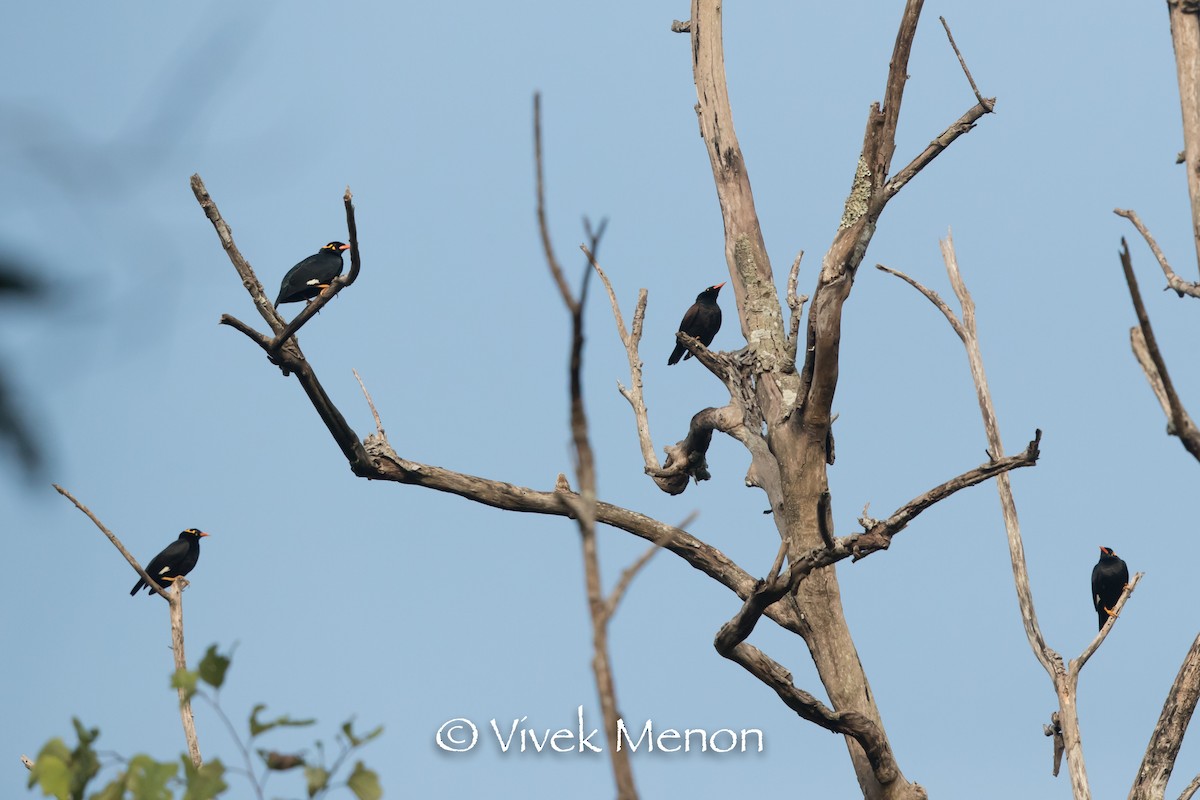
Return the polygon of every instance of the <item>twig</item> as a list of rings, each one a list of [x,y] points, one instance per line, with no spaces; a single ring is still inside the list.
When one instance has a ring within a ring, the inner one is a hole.
[[[967,342],[967,332],[947,303],[942,299],[938,293],[927,288],[911,277],[901,272],[888,267],[882,264],[877,264],[877,269],[881,270],[901,279],[917,290],[934,304],[943,314],[961,340]]]
[[[941,22],[951,45],[968,80],[975,96],[980,105],[984,106],[990,114],[994,104],[994,98],[986,99],[982,96],[966,64],[965,60],[956,44],[947,22],[944,17],[938,16]]]
[[[276,334],[282,332],[286,326],[284,321],[271,302],[249,264],[241,254],[233,240],[231,229],[221,216],[219,210],[209,194],[201,178],[198,173],[191,176],[190,185],[197,200],[215,229],[224,249],[232,262],[259,313]]]
[[[1168,286],[1176,292],[1178,296],[1200,297],[1200,283],[1186,281],[1176,274],[1169,264],[1164,254],[1151,234],[1133,210],[1119,209],[1114,209],[1114,213],[1129,220],[1143,237],[1155,257],[1167,280]]]
[[[578,304],[566,280],[564,273],[555,256],[549,234],[545,203],[543,158],[542,147],[540,92],[536,92],[533,99],[534,121],[534,140],[535,154],[537,214],[538,225],[545,256],[549,268],[559,290],[564,303],[570,312],[574,313]]]
[[[995,97],[986,101],[989,105],[978,103],[966,112],[930,142],[924,150],[885,183],[884,196],[889,199],[898,193],[908,182],[946,150],[958,138],[974,129],[976,122],[994,109]]]
[[[623,571],[617,583],[605,602],[605,623],[607,624],[611,619],[633,580],[657,552],[663,549],[657,545],[652,545],[632,564]],[[681,529],[685,529],[691,525],[699,515],[699,511],[693,511],[682,521],[675,526]]]
[[[34,762],[25,755],[23,753],[20,758],[21,762],[25,766],[27,770],[31,770],[34,766]]]
[[[352,369],[353,374],[358,382],[371,411],[376,425],[377,434],[382,437],[386,436],[385,432],[382,426],[381,418],[365,385],[356,369]]]
[[[255,793],[259,800],[264,800],[263,788],[253,769],[250,753],[238,734],[231,721],[217,702],[201,691],[196,694],[206,701],[215,712],[225,727],[230,737],[235,743],[242,757],[246,772],[253,786]]]
[[[796,257],[790,270],[787,284],[786,301],[790,310],[789,329],[787,340],[787,357],[790,361],[791,365],[790,371],[794,371],[795,367],[798,347],[798,336],[803,306],[810,298],[806,295],[797,294],[799,268],[805,252],[801,250]],[[788,371],[786,364],[783,370]]]
[[[618,381],[618,390],[631,406],[634,414],[638,438],[646,470],[654,473],[661,468],[652,441],[643,393],[642,364],[638,350],[643,330],[643,323],[647,300],[647,290],[640,289],[634,313],[632,331],[627,331],[616,295],[611,282],[593,254],[585,245],[580,245],[592,267],[598,274],[607,292],[620,339],[625,349],[630,370],[630,385],[628,389]]]
[[[657,545],[653,545],[648,548],[628,567],[622,573],[617,583],[605,602],[605,620],[606,624],[612,617],[633,580],[637,575],[661,549]]]
[[[1112,606],[1109,618],[1094,638],[1084,649],[1079,656],[1069,662],[1069,671],[1076,674],[1080,671],[1107,637],[1126,602],[1133,592],[1137,584],[1144,575],[1141,571],[1134,575],[1132,580],[1124,588],[1117,602]]]
[[[89,518],[119,551],[142,579],[149,585],[150,589],[169,601],[171,597],[144,569],[125,547],[118,537],[114,534],[85,506],[68,491],[57,484],[52,484],[53,488],[72,503]]]

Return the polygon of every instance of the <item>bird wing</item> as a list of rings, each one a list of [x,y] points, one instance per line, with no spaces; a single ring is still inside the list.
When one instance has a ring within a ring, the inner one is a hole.
[[[153,577],[159,577],[173,569],[175,564],[187,554],[189,548],[187,542],[180,540],[175,540],[151,560],[150,564],[146,568],[146,572]]]
[[[700,316],[700,309],[699,302],[691,306],[685,313],[678,330],[693,336],[693,330]]]

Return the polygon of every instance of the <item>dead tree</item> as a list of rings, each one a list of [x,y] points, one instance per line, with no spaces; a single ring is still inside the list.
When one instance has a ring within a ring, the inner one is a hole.
[[[781,540],[771,573],[758,579],[717,549],[677,527],[594,497],[577,374],[572,373],[572,426],[581,492],[561,480],[553,490],[542,491],[411,461],[394,451],[377,416],[377,431],[361,439],[332,402],[300,348],[296,333],[330,298],[355,280],[362,268],[349,192],[346,199],[352,266],[289,325],[277,315],[198,175],[191,186],[271,334],[266,334],[227,314],[220,320],[251,338],[283,373],[296,378],[357,476],[431,488],[509,511],[555,515],[579,520],[587,548],[589,526],[599,524],[626,531],[672,553],[732,591],[742,602],[741,609],[716,632],[716,650],[758,678],[800,717],[843,736],[864,798],[896,800],[925,797],[925,790],[905,776],[895,757],[842,609],[836,563],[881,551],[924,510],[960,490],[1038,461],[1037,437],[1017,456],[990,458],[918,496],[882,520],[861,517],[862,532],[835,536],[827,469],[835,460],[832,407],[838,383],[842,311],[885,206],[944,150],[993,110],[994,100],[982,96],[959,56],[975,102],[899,169],[892,168],[909,58],[922,7],[921,0],[905,2],[881,100],[869,107],[860,155],[848,169],[851,187],[840,224],[821,261],[806,320],[802,316],[806,300],[797,293],[800,259],[793,264],[788,281],[789,318],[786,323],[756,212],[746,162],[737,141],[725,76],[720,0],[692,0],[690,19],[672,28],[690,34],[699,126],[709,158],[724,223],[726,255],[739,323],[748,345],[737,353],[714,353],[682,333],[680,340],[730,392],[728,405],[696,411],[682,440],[668,448],[665,464],[658,463],[641,399],[641,370],[637,349],[645,305],[644,292],[626,332],[614,289],[604,276],[631,368],[631,385],[621,390],[633,407],[647,473],[659,488],[673,495],[685,492],[691,481],[707,479],[706,454],[714,431],[741,441],[752,457],[746,483],[765,492]],[[794,684],[789,669],[747,641],[763,616],[805,640],[829,704]],[[551,270],[576,324],[579,303],[558,271]],[[589,574],[589,598],[596,618],[598,591]]]

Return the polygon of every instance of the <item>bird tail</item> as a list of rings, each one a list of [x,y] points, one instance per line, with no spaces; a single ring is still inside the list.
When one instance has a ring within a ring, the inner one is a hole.
[[[148,585],[144,579],[139,579],[137,583],[134,586],[130,593],[130,596],[134,596],[144,587]]]
[[[679,362],[682,356],[683,358],[687,358],[691,355],[682,344],[677,344],[670,356],[668,360],[668,365],[673,365]]]

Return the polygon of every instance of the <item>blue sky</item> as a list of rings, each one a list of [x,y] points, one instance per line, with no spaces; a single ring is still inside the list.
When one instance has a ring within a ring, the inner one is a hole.
[[[487,726],[573,727],[578,706],[598,725],[577,529],[569,521],[508,514],[423,490],[355,480],[294,380],[283,379],[244,336],[216,324],[221,313],[258,319],[187,184],[199,171],[270,294],[289,266],[345,232],[341,192],[354,190],[364,271],[299,337],[328,391],[361,436],[374,428],[350,369],[367,381],[395,450],[415,460],[546,490],[570,464],[566,379],[568,320],[542,260],[534,216],[530,97],[542,91],[548,198],[553,239],[573,278],[580,272],[581,214],[611,218],[600,255],[628,315],[639,287],[650,290],[642,357],[655,446],[679,440],[692,413],[725,397],[695,361],[666,369],[676,322],[700,289],[726,279],[720,216],[695,118],[688,39],[668,31],[686,3],[456,5],[305,3],[187,6],[7,7],[0,93],[1,247],[26,261],[55,291],[44,305],[2,311],[0,352],[50,458],[46,474],[30,482],[5,463],[0,505],[5,551],[0,590],[9,691],[0,696],[0,753],[12,759],[5,796],[23,791],[18,756],[69,730],[72,714],[102,729],[101,749],[169,758],[182,751],[164,604],[126,595],[136,577],[88,521],[50,489],[51,479],[72,490],[145,561],[187,526],[211,532],[185,601],[190,655],[238,644],[222,706],[239,720],[257,703],[323,724],[273,740],[277,749],[305,748],[349,717],[387,730],[364,754],[391,797],[612,797],[604,756],[501,753]],[[1069,659],[1096,633],[1087,580],[1101,544],[1147,575],[1080,683],[1083,740],[1095,797],[1124,795],[1196,623],[1192,600],[1195,463],[1172,438],[1127,345],[1134,320],[1115,253],[1126,235],[1176,386],[1195,411],[1200,389],[1187,357],[1200,316],[1162,286],[1149,252],[1113,207],[1136,208],[1184,278],[1194,277],[1172,49],[1162,6],[929,2],[916,40],[895,158],[901,165],[975,102],[936,18],[945,15],[984,95],[998,107],[889,205],[846,308],[832,484],[836,533],[850,534],[865,503],[877,517],[984,459],[985,441],[962,348],[933,306],[872,264],[899,268],[949,296],[936,242],[951,227],[978,311],[984,356],[1009,453],[1044,429],[1041,464],[1013,475],[1037,610],[1049,643]],[[1069,797],[1067,778],[1051,779],[1047,723],[1055,698],[1021,631],[995,487],[987,483],[923,514],[886,552],[839,568],[846,612],[902,770],[938,797]],[[880,99],[900,8],[757,2],[726,7],[726,51],[734,116],[778,281],[803,248],[802,289],[808,291],[843,210],[870,102]],[[633,763],[643,797],[703,796],[718,786],[752,794],[805,784],[805,796],[857,796],[842,741],[788,713],[771,692],[713,651],[712,635],[739,607],[733,595],[665,552],[634,583],[610,632],[621,709],[632,726],[762,729],[763,754],[638,754]],[[760,493],[743,487],[747,455],[720,437],[709,454],[713,480],[667,498],[644,476],[629,408],[614,387],[629,374],[607,305],[598,292],[588,307],[586,381],[602,498],[673,522],[700,511],[692,530],[754,574],[766,573],[779,542]],[[761,625],[751,640],[792,670],[799,687],[821,694],[802,642]],[[433,744],[439,725],[462,716],[483,729],[476,752],[452,756]],[[626,534],[604,530],[599,537],[607,585],[644,549]],[[204,755],[234,762],[237,753],[211,712],[196,711]],[[742,346],[729,297],[715,348]],[[1173,792],[1199,770],[1196,747],[1184,744]]]

